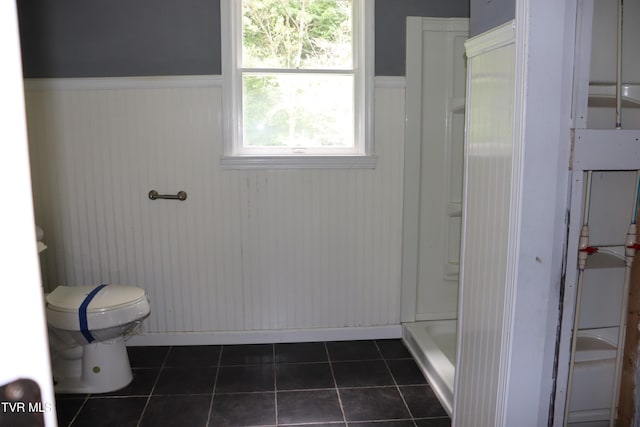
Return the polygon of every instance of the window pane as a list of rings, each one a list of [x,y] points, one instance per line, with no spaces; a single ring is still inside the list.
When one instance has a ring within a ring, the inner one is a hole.
[[[353,69],[352,50],[352,0],[242,0],[243,68],[329,69]]]
[[[261,147],[274,146],[294,148],[354,148],[354,78],[350,75],[298,74],[283,74],[269,75],[246,72],[243,76],[243,146],[248,147]]]

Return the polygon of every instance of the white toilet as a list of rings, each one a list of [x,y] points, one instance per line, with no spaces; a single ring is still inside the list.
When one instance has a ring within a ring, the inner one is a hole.
[[[144,290],[136,287],[109,284],[96,286],[59,286],[52,292],[46,296],[46,313],[49,330],[55,391],[59,393],[103,393],[117,390],[129,384],[132,379],[132,374],[125,345],[124,338],[132,333],[150,313],[149,301]]]
[[[150,306],[145,290],[137,287],[111,284],[94,286],[60,286],[45,296],[51,360],[56,393],[104,393],[114,391],[126,386],[132,381],[132,373],[125,345],[125,338],[135,332],[150,313]],[[45,233],[37,226],[38,251],[42,252],[48,247],[42,242]]]

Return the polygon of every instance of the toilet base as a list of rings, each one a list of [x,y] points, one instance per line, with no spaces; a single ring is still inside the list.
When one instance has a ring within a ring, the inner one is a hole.
[[[52,363],[54,379],[54,388],[56,393],[103,393],[115,391],[128,385],[132,379],[132,373],[123,336],[119,338],[106,342],[91,343],[84,346],[69,348],[58,352],[52,356]]]

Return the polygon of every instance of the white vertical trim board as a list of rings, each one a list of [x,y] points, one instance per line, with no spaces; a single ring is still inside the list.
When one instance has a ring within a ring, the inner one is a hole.
[[[514,120],[516,101],[516,34],[514,22],[510,22],[487,33],[468,40],[466,45],[468,60],[465,172],[461,281],[458,330],[458,349],[454,395],[454,425],[502,426],[504,421],[501,409],[505,404],[505,386],[509,360],[510,310],[517,245],[518,204],[519,148],[521,141],[517,138]]]
[[[576,1],[558,2],[551,0],[532,1],[522,0],[516,6],[518,63],[518,74],[523,74],[523,79],[516,90],[520,99],[517,105],[520,138],[523,142],[521,158],[519,247],[515,280],[516,285],[511,314],[512,320],[509,376],[506,389],[505,425],[535,426],[548,424],[553,402],[554,366],[559,318],[560,294],[564,252],[567,234],[566,215],[568,204],[571,109],[576,7]]]
[[[422,19],[417,17],[408,17],[406,27],[406,85],[408,89],[405,96],[405,111],[406,117],[405,132],[403,218],[402,269],[402,294],[401,321],[406,322],[414,322],[416,318],[416,303],[418,272],[419,217],[420,211],[420,181],[421,177],[420,156],[422,133],[421,119],[422,109]]]

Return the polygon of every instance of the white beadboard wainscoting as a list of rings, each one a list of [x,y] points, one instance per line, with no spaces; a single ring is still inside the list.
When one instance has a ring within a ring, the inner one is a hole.
[[[74,285],[113,283],[141,286],[148,292],[153,314],[144,322],[146,334],[131,341],[141,344],[185,344],[399,337],[405,99],[404,78],[377,78],[375,94],[375,154],[379,157],[375,169],[226,170],[222,168],[222,89],[220,76],[34,80],[26,81],[26,100],[36,219],[45,232],[44,273],[46,286],[50,291],[59,284]],[[189,196],[185,202],[148,199],[151,189],[163,194],[185,190]]]
[[[505,426],[504,415],[509,358],[510,316],[514,286],[514,267],[516,259],[519,191],[520,141],[517,131],[516,92],[519,82],[516,67],[516,50],[514,21],[503,25],[466,41],[468,63],[464,206],[463,221],[460,301],[459,305],[458,348],[454,394],[454,426]]]

